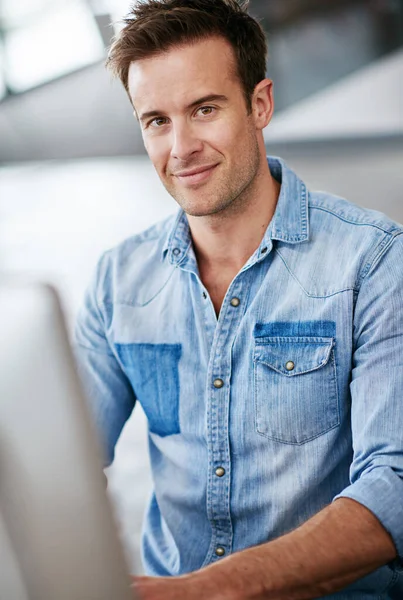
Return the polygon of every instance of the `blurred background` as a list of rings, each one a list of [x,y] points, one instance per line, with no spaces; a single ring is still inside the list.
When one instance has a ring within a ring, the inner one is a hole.
[[[162,187],[145,155],[139,130],[122,86],[112,80],[104,67],[106,51],[131,3],[121,0],[0,0],[0,271],[27,272],[52,283],[59,289],[70,328],[100,252],[175,211],[176,205]],[[267,153],[283,156],[311,188],[332,191],[362,205],[382,211],[403,223],[403,0],[250,0],[250,12],[260,19],[268,35],[270,54],[266,73],[274,80],[276,115],[266,132]],[[144,415],[138,406],[119,440],[115,462],[108,472],[111,494],[131,566],[137,560],[142,516],[150,488]]]

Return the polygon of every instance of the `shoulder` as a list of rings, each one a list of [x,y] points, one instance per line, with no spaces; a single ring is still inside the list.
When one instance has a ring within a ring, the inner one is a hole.
[[[340,228],[342,223],[346,225],[345,230],[350,228],[356,235],[360,235],[358,228],[363,227],[373,231],[378,230],[384,233],[392,235],[398,234],[403,232],[403,226],[391,219],[381,212],[365,208],[357,205],[341,197],[324,192],[318,191],[309,193],[309,207],[312,219],[315,224],[315,219],[322,223],[327,221],[335,224],[336,221],[340,223]]]
[[[317,245],[323,252],[323,246],[327,246],[327,261],[334,267],[334,256],[342,258],[341,268],[346,269],[348,264],[355,265],[355,287],[359,287],[362,280],[371,269],[388,250],[395,241],[400,245],[403,226],[381,212],[359,206],[343,198],[323,192],[312,192],[309,201],[312,239],[317,241]]]
[[[164,245],[177,215],[172,215],[167,218],[154,224],[145,230],[124,240],[116,246],[106,251],[104,255],[111,264],[123,263],[135,256],[139,256],[143,255],[148,256],[149,249],[152,247],[162,252]]]
[[[126,239],[116,246],[106,251],[101,257],[98,263],[97,274],[97,292],[98,300],[101,304],[117,302],[129,304],[142,303],[142,297],[153,293],[154,287],[159,285],[161,279],[170,270],[163,259],[165,246],[176,218],[175,214],[159,222],[142,232]]]
[[[299,282],[301,286],[309,296],[324,297],[348,290],[358,291],[364,278],[396,242],[400,246],[402,239],[403,227],[382,213],[361,207],[343,198],[324,192],[310,192],[308,201],[309,211],[309,239],[302,244],[296,245],[279,244],[278,252],[289,270]]]

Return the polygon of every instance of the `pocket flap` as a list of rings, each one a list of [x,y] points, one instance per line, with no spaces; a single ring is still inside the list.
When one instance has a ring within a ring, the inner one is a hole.
[[[255,345],[255,353],[254,360],[264,364],[283,375],[290,377],[312,371],[320,368],[326,364],[329,360],[332,348],[334,344],[334,338],[310,337],[266,337],[262,338],[256,338]]]

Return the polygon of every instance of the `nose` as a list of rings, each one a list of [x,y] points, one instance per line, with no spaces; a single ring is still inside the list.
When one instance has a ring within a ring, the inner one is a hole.
[[[186,161],[193,154],[201,151],[203,146],[202,142],[195,134],[195,132],[189,123],[182,124],[178,124],[173,127],[173,138],[171,150],[171,156],[176,159],[183,161]]]

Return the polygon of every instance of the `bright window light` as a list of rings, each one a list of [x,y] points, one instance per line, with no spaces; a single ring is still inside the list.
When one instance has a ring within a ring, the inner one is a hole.
[[[89,8],[83,3],[76,0],[67,4],[56,6],[49,10],[40,18],[35,19],[31,24],[9,31],[5,38],[6,75],[9,86],[14,92],[21,92],[95,62],[104,56],[104,49],[101,36]]]
[[[53,3],[53,7],[57,4],[59,5],[68,3],[64,0],[18,0],[18,3],[14,0],[0,0],[0,19],[3,25],[6,29],[20,26],[29,19],[31,19],[41,13],[45,12]]]

